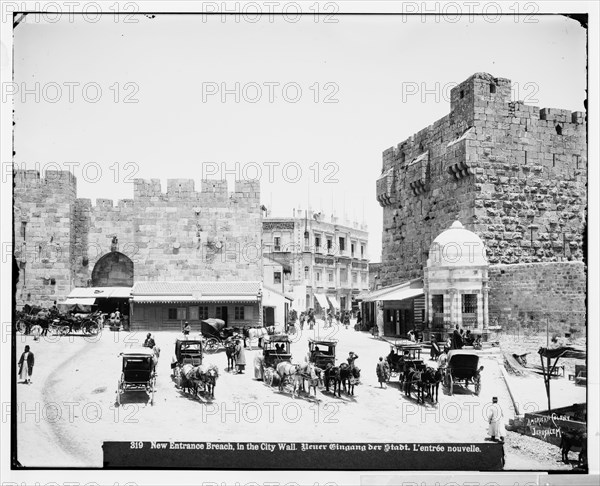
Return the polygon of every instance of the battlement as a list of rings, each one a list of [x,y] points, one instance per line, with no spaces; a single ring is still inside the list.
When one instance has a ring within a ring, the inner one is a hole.
[[[259,197],[260,189],[260,185],[259,181],[235,181],[235,192],[229,193],[227,180],[201,180],[201,191],[195,191],[195,183],[193,179],[167,179],[167,192],[163,194],[160,179],[154,179],[149,180],[141,179],[134,179],[134,200],[142,200],[152,198],[156,198],[160,200],[177,200],[198,201],[209,196],[225,199],[229,197]]]
[[[497,78],[488,73],[476,73],[469,78],[453,88],[450,93],[451,103],[451,112],[466,105],[470,107],[477,103],[484,102],[503,103],[507,103],[511,101],[511,80],[504,78]]]
[[[40,177],[40,171],[36,170],[31,170],[15,169],[14,171],[15,183],[30,186],[48,185],[49,186],[54,185],[58,187],[63,187],[66,185],[70,185],[76,188],[77,179],[70,171],[64,170],[46,170],[43,178]]]

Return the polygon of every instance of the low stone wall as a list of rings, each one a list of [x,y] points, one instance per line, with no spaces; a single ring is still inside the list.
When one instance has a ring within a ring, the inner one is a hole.
[[[581,332],[585,330],[587,316],[586,309],[586,298],[587,286],[585,265],[581,262],[546,262],[542,263],[512,264],[508,265],[493,265],[489,267],[489,284],[490,290],[489,307],[490,325],[500,325],[504,329],[520,322],[523,327],[542,325],[544,329],[548,318],[551,332]]]

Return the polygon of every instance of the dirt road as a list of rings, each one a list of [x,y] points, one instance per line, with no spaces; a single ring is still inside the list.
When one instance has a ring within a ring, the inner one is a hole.
[[[385,390],[379,387],[375,371],[377,359],[388,354],[389,344],[352,329],[337,328],[326,330],[306,331],[296,336],[292,345],[293,362],[304,362],[309,336],[338,338],[337,361],[343,361],[351,350],[360,356],[355,364],[362,369],[361,384],[355,390],[355,397],[343,393],[341,398],[321,393],[315,398],[304,395],[294,398],[254,379],[252,365],[259,350],[246,350],[247,369],[245,374],[238,375],[227,373],[225,352],[205,356],[205,363],[215,363],[220,369],[214,400],[196,399],[176,388],[170,377],[170,365],[177,333],[157,331],[154,336],[162,351],[157,370],[158,375],[154,406],[149,406],[145,393],[127,394],[120,408],[115,406],[115,394],[121,371],[120,351],[129,346],[140,345],[146,333],[114,333],[106,330],[97,337],[70,336],[33,342],[32,338],[19,336],[18,348],[29,343],[37,358],[33,384],[17,386],[18,458],[23,465],[37,467],[87,466],[102,467],[102,441],[280,441],[313,442],[482,442],[486,436],[486,405],[497,395],[508,419],[512,417],[511,402],[498,366],[500,354],[486,354],[480,359],[484,367],[480,397],[459,386],[453,396],[446,395],[440,386],[439,404],[420,405],[400,392],[397,383],[393,382]],[[529,459],[525,450],[543,445],[539,440],[527,439],[514,450],[508,447],[506,468],[514,469],[558,469],[559,451],[545,463],[537,457]]]

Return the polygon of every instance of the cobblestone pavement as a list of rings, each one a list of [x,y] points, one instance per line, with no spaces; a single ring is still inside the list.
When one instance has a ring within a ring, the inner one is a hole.
[[[321,325],[314,331],[305,330],[294,337],[291,347],[294,362],[303,362],[308,349],[307,341],[309,336],[338,338],[337,361],[343,361],[351,350],[360,356],[355,364],[362,369],[361,384],[356,387],[354,397],[343,393],[341,399],[318,391],[317,399],[305,395],[295,398],[254,379],[253,363],[260,350],[246,350],[246,374],[233,374],[226,371],[226,355],[222,352],[205,356],[205,363],[215,363],[220,369],[214,400],[196,399],[176,388],[170,376],[170,366],[177,332],[155,332],[154,336],[161,352],[154,406],[149,406],[145,393],[131,393],[122,398],[122,407],[115,407],[116,388],[121,372],[121,360],[118,355],[127,346],[137,346],[143,342],[146,332],[114,333],[107,329],[94,339],[80,336],[50,337],[37,343],[29,336],[17,336],[17,352],[28,343],[37,358],[32,385],[18,384],[16,404],[18,457],[21,464],[34,467],[102,466],[102,441],[183,441],[414,442],[482,442],[486,436],[485,406],[497,395],[508,419],[512,417],[511,401],[499,370],[500,354],[487,354],[480,359],[484,367],[481,394],[477,396],[460,386],[455,386],[455,394],[449,397],[440,386],[439,403],[420,405],[400,392],[396,378],[385,390],[379,387],[375,371],[376,360],[390,351],[389,343],[374,338],[369,334],[336,327],[324,331]],[[535,455],[530,458],[522,441],[518,450],[507,449],[507,469],[561,469],[559,450],[545,462]],[[538,442],[534,439],[529,448],[535,448]]]

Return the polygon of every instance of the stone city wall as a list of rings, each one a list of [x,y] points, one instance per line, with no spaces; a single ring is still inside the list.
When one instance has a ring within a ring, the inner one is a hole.
[[[21,278],[17,298],[18,306],[27,302],[48,305],[54,300],[63,300],[73,287],[94,286],[93,269],[100,259],[116,251],[132,260],[135,280],[262,280],[260,190],[258,182],[236,181],[234,192],[229,193],[226,181],[202,181],[200,193],[194,190],[194,180],[170,178],[166,194],[162,192],[159,180],[134,180],[134,199],[119,200],[116,205],[110,199],[98,199],[94,206],[90,199],[76,199],[76,178],[68,172],[55,173],[47,172],[45,180],[29,171],[16,171],[14,196],[15,238],[17,249],[24,243],[20,222],[25,222],[25,240],[32,253],[41,244],[49,242],[60,246],[60,252],[54,252],[50,258],[25,263],[25,289]],[[55,284],[46,283],[46,273],[54,280]],[[17,250],[16,254],[18,263],[22,253]]]
[[[451,113],[399,144],[383,152],[383,170],[377,185],[377,198],[383,208],[382,285],[390,285],[421,276],[431,241],[457,218],[468,229],[478,234],[485,242],[490,263],[550,262],[564,260],[581,261],[587,201],[587,156],[586,125],[583,113],[527,106],[510,100],[510,81],[479,72],[451,90]]]

